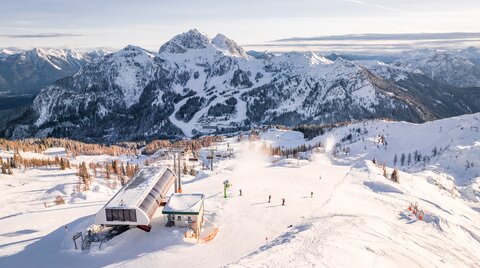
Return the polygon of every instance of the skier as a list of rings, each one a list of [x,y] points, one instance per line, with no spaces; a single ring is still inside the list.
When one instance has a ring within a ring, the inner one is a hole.
[[[285,198],[282,198],[282,206],[285,206]]]
[[[271,197],[273,196],[269,195],[268,199],[268,203],[271,203]]]
[[[313,198],[313,190],[311,193],[311,198]]]
[[[242,191],[243,190],[239,189],[239,195],[242,196]]]

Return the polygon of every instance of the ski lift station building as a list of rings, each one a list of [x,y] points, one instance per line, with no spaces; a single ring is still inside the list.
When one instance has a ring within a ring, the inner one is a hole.
[[[166,167],[152,166],[148,166],[139,170],[132,179],[128,181],[96,215],[95,223],[105,225],[125,225],[148,226],[155,212],[160,205],[165,200],[170,189],[177,179],[173,171]]]

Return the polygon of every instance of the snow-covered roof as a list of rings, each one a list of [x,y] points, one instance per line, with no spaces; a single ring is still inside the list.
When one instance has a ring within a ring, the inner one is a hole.
[[[179,194],[177,193],[172,195],[161,213],[166,214],[195,214],[195,215],[199,214],[201,208],[203,204],[204,196],[203,194]]]
[[[136,173],[134,178],[127,182],[117,193],[106,205],[105,207],[111,208],[115,207],[130,208],[136,208],[142,202],[158,181],[163,174],[168,168],[156,166],[147,166],[149,167],[144,167]]]

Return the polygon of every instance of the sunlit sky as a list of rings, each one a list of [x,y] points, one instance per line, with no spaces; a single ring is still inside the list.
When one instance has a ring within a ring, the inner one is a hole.
[[[27,48],[36,47],[111,48],[116,49],[131,44],[140,46],[155,51],[173,36],[193,28],[197,28],[212,37],[217,33],[223,33],[241,45],[255,49],[286,49],[297,50],[296,41],[287,47],[278,45],[275,40],[296,37],[309,37],[377,33],[391,34],[414,33],[480,32],[480,0],[289,0],[244,0],[240,1],[218,0],[143,0],[130,1],[120,0],[86,0],[80,1],[58,0],[0,0],[0,47],[12,47]],[[450,38],[448,44],[459,45],[475,45],[479,37],[465,41],[465,37],[455,44]],[[396,42],[395,37],[381,42],[388,44]],[[334,45],[339,41],[323,40],[322,42]],[[364,43],[346,40],[342,42],[363,44]]]

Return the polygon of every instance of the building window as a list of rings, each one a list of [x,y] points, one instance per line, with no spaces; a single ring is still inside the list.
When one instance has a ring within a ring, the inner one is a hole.
[[[134,222],[137,220],[136,215],[136,210],[134,209],[105,209],[106,216],[106,220],[109,221],[127,221]]]
[[[192,220],[191,217],[192,216],[188,216],[187,218],[190,222]]]
[[[112,209],[112,215],[113,221],[118,221],[119,219],[119,210],[117,209]]]
[[[182,218],[181,216],[177,216],[177,220],[179,221],[183,219]]]
[[[112,209],[108,209],[104,210],[106,211],[106,220],[109,221],[113,221]]]

